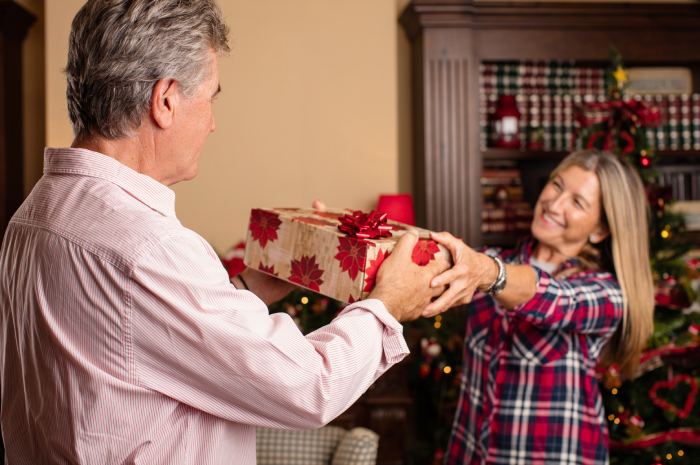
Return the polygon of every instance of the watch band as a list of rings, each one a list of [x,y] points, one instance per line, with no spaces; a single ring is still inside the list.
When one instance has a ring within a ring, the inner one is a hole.
[[[486,254],[490,257],[495,261],[498,266],[498,274],[496,280],[484,291],[493,296],[498,296],[502,292],[506,285],[507,280],[506,271],[505,265],[501,259],[496,255]]]

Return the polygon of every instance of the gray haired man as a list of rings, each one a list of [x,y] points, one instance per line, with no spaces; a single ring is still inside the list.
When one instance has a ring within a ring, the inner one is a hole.
[[[266,305],[290,291],[286,283],[250,270],[232,284],[212,248],[199,235],[181,226],[175,214],[173,192],[166,187],[197,175],[197,160],[209,133],[216,128],[211,104],[219,92],[218,55],[228,51],[226,25],[214,0],[88,0],[73,21],[66,72],[68,107],[76,138],[71,148],[45,150],[45,174],[9,224],[0,254],[0,353],[1,422],[8,464],[80,463],[91,464],[182,463],[255,463],[255,427],[319,428],[350,406],[378,376],[408,353],[399,322],[417,317],[442,288],[430,289],[430,280],[447,266],[439,262],[420,268],[409,260],[417,236],[407,233],[381,268],[370,299],[350,305],[329,325],[303,337],[287,314],[269,315]]]

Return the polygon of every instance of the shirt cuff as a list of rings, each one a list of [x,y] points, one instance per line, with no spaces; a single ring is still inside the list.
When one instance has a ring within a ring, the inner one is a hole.
[[[387,310],[383,302],[377,299],[367,299],[349,305],[339,313],[338,317],[353,310],[363,310],[372,313],[384,326],[384,331],[382,343],[385,357],[388,363],[393,364],[397,363],[407,356],[410,352],[403,336],[403,327]]]

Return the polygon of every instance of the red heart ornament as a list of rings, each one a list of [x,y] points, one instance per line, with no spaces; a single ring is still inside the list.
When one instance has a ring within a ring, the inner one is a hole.
[[[698,387],[696,379],[686,374],[675,377],[670,381],[659,381],[653,384],[649,392],[649,396],[654,404],[667,411],[674,412],[680,419],[686,419],[693,408]],[[662,388],[673,390],[680,382],[687,382],[690,386],[690,391],[684,403],[684,406],[682,410],[675,406],[658,397],[657,391]]]

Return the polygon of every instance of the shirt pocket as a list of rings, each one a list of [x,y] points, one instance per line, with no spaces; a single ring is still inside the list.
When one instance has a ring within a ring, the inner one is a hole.
[[[542,365],[552,363],[566,355],[569,349],[569,333],[564,331],[558,330],[554,331],[536,327],[524,320],[515,320],[512,336],[512,342],[509,357],[517,359],[518,363],[525,359],[529,364]]]

